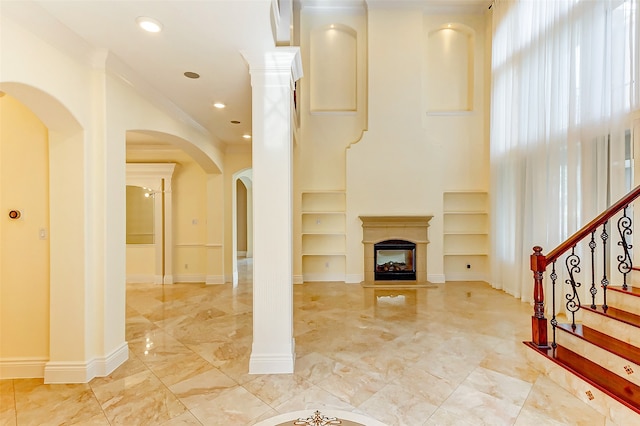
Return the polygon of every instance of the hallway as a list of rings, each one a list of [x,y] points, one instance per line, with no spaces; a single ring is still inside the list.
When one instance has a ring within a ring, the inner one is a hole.
[[[94,379],[89,384],[67,385],[43,385],[41,379],[0,381],[0,425],[56,425],[60,424],[105,425],[250,425],[283,412],[329,408],[366,414],[391,426],[402,425],[604,425],[604,417],[528,366],[522,341],[529,338],[531,307],[484,283],[456,282],[415,290],[375,290],[345,283],[310,283],[294,286],[294,315],[297,358],[294,375],[247,375],[252,339],[251,261],[243,260],[240,266],[240,285],[235,289],[229,284],[208,286],[196,284],[155,285],[135,284],[127,286],[127,337],[131,358],[109,377]]]

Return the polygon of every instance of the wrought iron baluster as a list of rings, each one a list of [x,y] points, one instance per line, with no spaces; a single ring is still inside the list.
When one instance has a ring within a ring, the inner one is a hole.
[[[607,289],[609,282],[607,276],[607,265],[608,267],[607,258],[607,243],[608,237],[607,228],[608,220],[602,226],[602,230],[601,237],[603,244],[603,278],[601,279],[601,283],[603,290],[603,309],[605,313],[608,309],[607,302]]]
[[[589,247],[591,250],[591,286],[590,290],[592,301],[591,308],[594,309],[596,308],[595,299],[597,291],[595,284],[595,247],[596,249],[595,235],[596,231],[594,230],[591,234],[591,239],[589,243]]]
[[[557,263],[554,261],[552,265],[552,271],[550,275],[550,279],[552,280],[552,318],[550,322],[552,326],[553,339],[552,340],[552,347],[555,348],[557,347],[556,338],[556,329],[558,322],[556,318],[556,281],[558,277],[556,271],[555,267]]]
[[[627,277],[632,268],[632,261],[630,251],[632,245],[627,242],[626,238],[632,234],[632,220],[627,214],[628,204],[624,209],[624,214],[618,221],[617,225],[620,236],[620,240],[617,244],[623,248],[623,254],[617,256],[618,263],[618,269],[623,275],[623,289],[627,290]]]
[[[577,288],[581,287],[581,283],[577,282],[575,276],[575,275],[581,272],[580,263],[580,258],[575,252],[575,246],[573,246],[571,254],[567,257],[565,262],[569,276],[569,278],[565,280],[565,283],[571,286],[570,292],[566,294],[567,303],[566,304],[567,309],[572,315],[572,328],[574,331],[576,327],[575,318],[575,314],[580,308],[580,301]]]

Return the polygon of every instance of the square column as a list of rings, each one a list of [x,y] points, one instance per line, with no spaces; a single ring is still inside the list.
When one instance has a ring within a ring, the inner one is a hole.
[[[295,347],[293,336],[293,266],[292,229],[293,225],[292,188],[292,114],[293,82],[301,76],[300,49],[287,47],[258,52],[242,52],[250,68],[252,91],[252,116],[253,222],[253,287],[253,342],[249,370],[249,374],[265,374],[292,373],[294,369]]]

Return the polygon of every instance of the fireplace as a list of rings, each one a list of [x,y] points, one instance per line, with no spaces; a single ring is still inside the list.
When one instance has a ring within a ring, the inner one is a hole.
[[[363,230],[364,268],[364,279],[363,284],[382,284],[392,282],[397,285],[427,283],[427,251],[429,222],[432,216],[360,216]]]
[[[405,240],[387,240],[374,244],[374,261],[375,267],[374,276],[375,280],[416,280],[415,259],[416,244]]]

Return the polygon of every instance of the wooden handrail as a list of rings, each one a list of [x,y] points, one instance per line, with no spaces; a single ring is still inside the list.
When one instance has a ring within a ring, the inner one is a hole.
[[[634,189],[591,221],[546,255],[546,263],[549,264],[555,261],[564,253],[573,247],[581,240],[591,233],[599,226],[603,224],[620,211],[640,196],[640,185]]]
[[[544,315],[544,290],[543,281],[544,273],[548,265],[553,263],[563,254],[578,244],[582,239],[586,237],[616,214],[625,208],[640,196],[640,185],[639,185],[595,218],[546,255],[542,253],[542,247],[536,245],[533,249],[534,253],[530,257],[530,265],[533,273],[534,285],[534,314],[532,317],[532,343],[539,348],[548,348],[547,329],[547,320]]]

